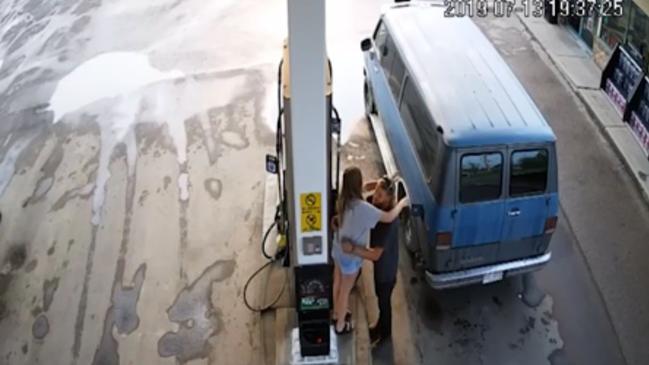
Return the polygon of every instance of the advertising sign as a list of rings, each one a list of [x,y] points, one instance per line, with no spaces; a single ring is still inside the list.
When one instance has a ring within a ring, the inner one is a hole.
[[[622,46],[618,46],[612,55],[603,73],[600,87],[604,90],[620,115],[625,115],[626,108],[629,101],[634,94],[644,75],[641,67]]]
[[[645,77],[638,88],[636,93],[629,104],[628,121],[645,154],[649,157],[649,77]]]

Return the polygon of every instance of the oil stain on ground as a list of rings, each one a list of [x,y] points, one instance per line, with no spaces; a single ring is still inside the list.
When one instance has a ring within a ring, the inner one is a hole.
[[[25,271],[26,273],[30,273],[36,268],[38,264],[38,260],[36,259],[32,259],[25,267]]]
[[[10,246],[3,261],[2,269],[4,272],[7,268],[9,272],[0,273],[0,321],[1,321],[8,316],[10,312],[9,307],[5,299],[5,295],[9,290],[13,276],[12,272],[18,270],[24,266],[27,259],[27,250],[25,244],[16,244],[11,246]],[[37,264],[33,264],[34,268]],[[29,263],[28,266],[32,266]]]
[[[40,169],[41,175],[34,188],[31,196],[26,199],[23,204],[23,207],[36,203],[44,199],[53,186],[56,171],[61,164],[64,155],[62,144],[59,142],[54,148],[47,160]]]
[[[205,180],[204,185],[205,189],[214,200],[218,200],[220,198],[222,189],[222,184],[220,180],[214,178],[210,178],[210,179]]]
[[[49,323],[48,319],[44,314],[40,314],[36,319],[33,324],[32,329],[32,333],[35,338],[40,340],[44,338],[49,332],[50,326],[49,328]]]
[[[168,332],[161,337],[158,343],[158,352],[161,357],[169,357],[174,356],[178,362],[185,363],[191,360],[206,358],[209,354],[211,347],[209,340],[224,328],[219,309],[214,307],[211,300],[213,284],[229,278],[233,274],[236,263],[232,260],[228,261],[217,261],[208,267],[190,286],[186,287],[179,293],[171,307],[167,311],[169,319],[179,325],[178,332]]]
[[[118,344],[113,335],[113,327],[117,328],[118,334],[131,334],[139,325],[139,318],[137,314],[137,306],[139,299],[146,272],[146,263],[140,265],[135,273],[131,285],[125,287],[122,283],[125,262],[122,258],[118,262],[116,279],[113,286],[111,301],[112,305],[108,308],[105,319],[103,333],[99,346],[94,354],[93,364],[97,365],[100,364],[115,365],[119,364]]]
[[[43,285],[43,308],[46,313],[49,309],[53,300],[55,292],[58,288],[59,283],[59,279],[60,278],[56,277],[50,280],[46,280]]]
[[[12,274],[4,274],[0,273],[0,322],[8,315],[8,310],[6,302],[4,301],[4,297],[5,293],[9,290],[10,284],[13,278]]]
[[[27,252],[25,244],[19,244],[10,247],[8,251],[7,255],[5,259],[5,264],[9,264],[11,271],[19,270],[24,264],[27,258]]]

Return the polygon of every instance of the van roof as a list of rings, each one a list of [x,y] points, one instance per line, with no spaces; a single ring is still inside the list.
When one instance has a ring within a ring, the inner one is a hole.
[[[395,42],[410,73],[417,81],[418,87],[437,125],[443,127],[445,140],[448,145],[462,147],[481,145],[545,142],[554,142],[557,138],[521,84],[490,42],[476,25],[468,17],[452,18],[443,17],[445,8],[436,4],[414,2],[390,7],[384,10],[383,18]]]

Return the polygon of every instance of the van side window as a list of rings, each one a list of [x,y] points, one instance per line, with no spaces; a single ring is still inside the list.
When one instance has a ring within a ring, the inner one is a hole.
[[[374,34],[374,40],[375,46],[379,53],[380,54],[384,53],[383,52],[383,48],[385,47],[387,35],[387,30],[385,24],[382,22],[380,22],[377,27]]]
[[[405,68],[402,60],[400,55],[395,51],[393,56],[394,58],[389,76],[389,85],[394,97],[398,102],[399,94],[401,87],[402,83],[405,72]]]
[[[495,152],[487,152],[489,153],[471,154],[463,155],[461,161],[460,190],[459,198],[461,203],[468,203],[492,200],[498,199],[501,195],[501,187],[503,158],[501,153]]]
[[[391,36],[387,33],[384,46],[381,48],[379,48],[381,65],[383,68],[387,78],[389,79],[392,65],[394,58],[395,50],[395,46]]]
[[[537,194],[543,194],[546,190],[548,174],[548,151],[545,149],[536,149],[534,150],[529,150],[513,151],[511,158],[511,170],[509,194],[512,197]]]
[[[437,170],[438,140],[439,136],[436,132],[434,123],[414,83],[409,79],[407,79],[404,87],[403,96],[400,107],[400,113],[408,134],[415,148],[424,173],[428,183],[437,184]],[[430,186],[435,190],[435,186]]]

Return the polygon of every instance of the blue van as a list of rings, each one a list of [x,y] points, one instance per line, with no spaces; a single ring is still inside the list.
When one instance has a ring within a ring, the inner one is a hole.
[[[366,112],[370,118],[388,172],[397,172],[400,177],[400,195],[408,193],[412,204],[410,211],[401,218],[401,239],[421,260],[428,284],[437,289],[498,281],[504,277],[539,269],[550,260],[549,242],[557,224],[558,208],[557,164],[554,133],[511,70],[481,31],[469,18],[444,18],[444,7],[429,3],[402,3],[385,8],[372,38],[363,40]]]

